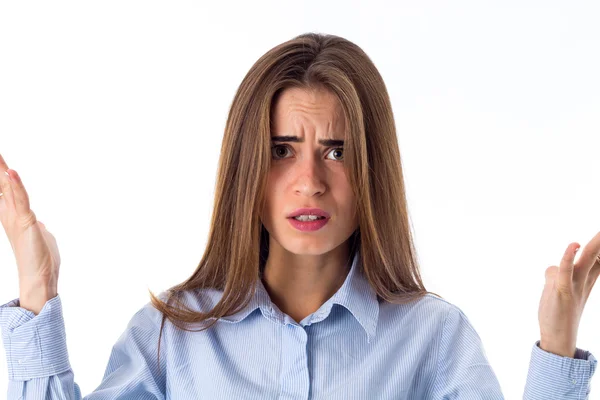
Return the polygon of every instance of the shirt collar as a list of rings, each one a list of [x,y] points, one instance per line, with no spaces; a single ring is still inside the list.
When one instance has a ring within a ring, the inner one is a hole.
[[[323,320],[330,314],[333,304],[338,304],[346,308],[362,326],[367,336],[367,340],[369,344],[376,332],[379,310],[379,305],[376,293],[364,276],[362,263],[359,251],[356,251],[350,270],[343,284],[334,295],[330,298],[315,312],[301,321],[301,326],[309,325]],[[242,310],[232,315],[219,319],[229,322],[236,323],[241,321],[258,308],[266,318],[282,324],[294,321],[279,311],[277,307],[272,301],[260,278],[257,282],[256,291],[248,305]]]

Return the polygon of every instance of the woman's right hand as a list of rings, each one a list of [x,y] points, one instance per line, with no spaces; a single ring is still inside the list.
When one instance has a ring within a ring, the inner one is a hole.
[[[0,208],[0,220],[14,252],[18,271],[20,294],[20,306],[33,312],[38,315],[46,302],[57,295],[57,287],[60,263],[60,256],[55,238],[36,217],[35,213],[31,209],[27,192],[19,176],[15,170],[9,169],[1,154],[0,157]]]

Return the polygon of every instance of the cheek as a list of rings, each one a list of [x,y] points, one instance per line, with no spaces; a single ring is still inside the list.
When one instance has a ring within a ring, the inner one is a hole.
[[[269,172],[266,183],[265,192],[265,199],[267,204],[270,204],[272,200],[273,195],[275,188],[275,184],[276,180],[272,172]]]
[[[285,205],[282,196],[282,183],[280,178],[271,174],[268,178],[267,183],[265,190],[265,205],[263,211],[265,218],[269,218],[278,212],[278,209]],[[282,213],[280,209],[278,213]]]
[[[345,176],[341,176],[335,180],[335,187],[331,188],[336,192],[336,197],[345,208],[353,206],[355,201],[355,196],[351,186],[349,182]]]
[[[276,201],[277,197],[281,196],[288,184],[289,177],[282,173],[274,171],[270,171],[270,173],[267,179],[266,190],[266,194],[267,198],[271,203]]]

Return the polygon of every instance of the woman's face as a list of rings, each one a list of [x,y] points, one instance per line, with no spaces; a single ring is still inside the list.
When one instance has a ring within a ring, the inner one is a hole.
[[[355,215],[355,198],[345,173],[344,164],[343,142],[345,130],[343,114],[337,99],[332,93],[322,89],[315,91],[297,88],[287,88],[282,93],[274,106],[271,129],[271,162],[266,193],[266,205],[261,215],[261,221],[270,235],[270,253],[276,250],[278,254],[288,252],[300,255],[319,255],[329,252],[345,242],[358,227],[358,221]],[[287,216],[299,208],[319,208],[330,214],[327,222],[320,230],[304,231],[295,228]],[[275,136],[292,136],[298,138],[291,141],[278,141]],[[324,145],[318,142],[324,139],[340,140],[340,143]]]

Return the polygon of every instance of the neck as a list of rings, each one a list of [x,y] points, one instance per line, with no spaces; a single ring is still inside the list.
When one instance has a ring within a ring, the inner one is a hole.
[[[328,253],[320,255],[297,255],[284,250],[280,247],[270,248],[269,255],[265,267],[262,280],[271,300],[280,310],[288,315],[298,323],[316,310],[339,290],[346,278],[349,271],[348,259],[349,251],[347,244],[335,249]]]

